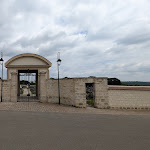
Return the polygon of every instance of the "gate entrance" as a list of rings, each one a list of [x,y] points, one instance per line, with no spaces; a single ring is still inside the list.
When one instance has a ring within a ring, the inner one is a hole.
[[[47,102],[46,82],[49,78],[49,69],[51,66],[52,65],[50,61],[45,58],[41,56],[36,54],[26,53],[27,54],[23,54],[17,55],[8,60],[5,64],[5,66],[7,69],[7,79],[10,80],[12,84],[11,85],[10,89],[11,92],[10,97],[12,102],[35,102],[33,101]]]
[[[38,98],[38,70],[31,70],[27,69],[29,70],[18,70],[18,100],[16,101],[21,102],[35,102],[39,101]]]
[[[94,97],[95,93],[94,88],[94,83],[86,83],[86,98],[87,106],[88,106],[94,107],[95,95]]]

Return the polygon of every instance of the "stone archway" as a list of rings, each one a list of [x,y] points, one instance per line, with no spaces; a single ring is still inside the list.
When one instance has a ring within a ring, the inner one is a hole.
[[[52,63],[45,58],[41,56],[36,54],[26,53],[27,54],[22,54],[15,56],[10,59],[5,63],[5,67],[7,68],[7,80],[10,80],[12,84],[11,89],[11,101],[16,102],[17,102],[17,94],[19,97],[20,93],[20,89],[19,91],[20,86],[19,77],[20,73],[26,73],[27,71],[36,73],[36,80],[37,84],[36,89],[37,90],[36,95],[40,102],[46,102],[46,80],[49,79],[49,67],[51,67]]]

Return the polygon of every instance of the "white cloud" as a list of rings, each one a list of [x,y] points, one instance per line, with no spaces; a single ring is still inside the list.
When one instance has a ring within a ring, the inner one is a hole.
[[[114,1],[116,0],[83,0],[79,1],[73,0],[66,1],[58,0],[53,1],[45,0],[25,0],[27,1],[19,0],[0,0],[0,49],[3,51],[5,60],[6,61],[13,56],[22,53],[31,52],[39,54],[50,60],[53,64],[50,72],[51,77],[57,77],[56,56],[58,51],[60,51],[62,60],[61,68],[61,77],[70,76],[70,77],[81,76],[100,76],[117,77],[122,80],[131,80],[150,81],[149,57],[150,55],[149,47],[150,19],[150,4],[149,0],[138,1],[136,0],[128,0],[124,1],[120,0]]]

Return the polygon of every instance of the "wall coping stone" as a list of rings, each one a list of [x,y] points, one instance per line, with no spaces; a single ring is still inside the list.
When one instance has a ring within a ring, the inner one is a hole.
[[[110,86],[109,84],[108,89],[109,90],[129,90],[142,91],[150,91],[150,86],[111,86],[113,85]]]
[[[60,80],[62,80],[67,79],[65,80],[70,79],[96,79],[94,78],[99,79],[109,79],[106,77],[77,77],[69,78],[71,77],[66,77],[64,78],[60,78]],[[49,78],[53,80],[57,80],[59,79],[53,78]]]

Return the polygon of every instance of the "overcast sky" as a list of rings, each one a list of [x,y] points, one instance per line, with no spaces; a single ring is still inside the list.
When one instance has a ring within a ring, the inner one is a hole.
[[[60,68],[60,77],[86,77],[90,76],[105,77],[116,77],[123,81],[150,81],[150,0],[0,0],[0,50],[3,51],[5,62],[13,56],[23,53],[35,53],[45,57],[52,62],[52,66],[50,69],[50,77],[57,77],[57,66],[56,61],[58,52],[60,52],[62,61]],[[6,68],[4,72],[6,77]]]

